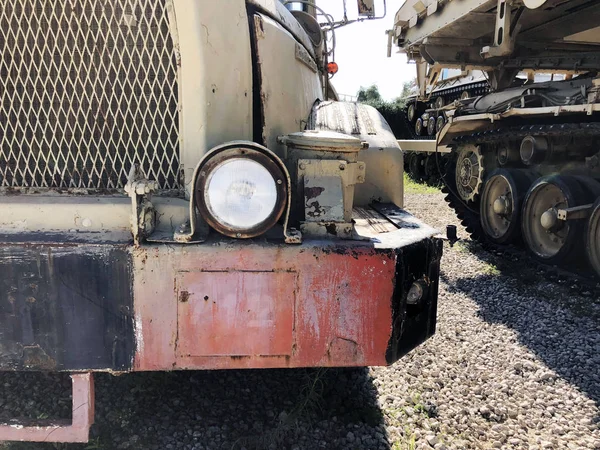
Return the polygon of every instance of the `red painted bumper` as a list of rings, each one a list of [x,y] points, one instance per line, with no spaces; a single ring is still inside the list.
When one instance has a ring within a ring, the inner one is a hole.
[[[398,340],[407,339],[408,347],[416,345],[434,332],[440,250],[435,241],[428,239],[407,247],[420,257],[395,249],[377,249],[359,242],[341,241],[323,247],[323,242],[306,243],[301,246],[261,245],[222,241],[195,247],[144,247],[133,252],[136,349],[133,370],[208,369],[275,367],[344,366],[386,365],[392,362],[402,354]],[[425,276],[432,276],[436,283],[414,317],[421,317],[421,326],[414,336],[401,336],[409,327],[405,294],[413,280]]]

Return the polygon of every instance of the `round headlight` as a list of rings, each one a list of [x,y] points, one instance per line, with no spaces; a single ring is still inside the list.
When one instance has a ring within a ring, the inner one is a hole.
[[[414,282],[411,286],[408,292],[407,297],[407,304],[411,305],[415,305],[419,303],[424,297],[427,288],[427,284],[425,280],[421,279]]]
[[[232,148],[218,153],[211,157],[201,168],[196,181],[195,190],[196,205],[205,219],[214,229],[227,236],[241,238],[249,238],[257,236],[268,230],[279,220],[284,209],[287,197],[287,185],[286,178],[281,168],[269,155],[253,149],[243,148]]]

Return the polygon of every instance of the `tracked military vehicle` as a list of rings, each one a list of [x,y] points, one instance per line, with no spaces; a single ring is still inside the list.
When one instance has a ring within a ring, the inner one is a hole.
[[[473,236],[501,245],[513,243],[523,245],[542,262],[566,266],[573,270],[600,273],[600,80],[600,2],[587,0],[487,0],[409,0],[397,12],[391,38],[417,64],[417,75],[421,98],[427,98],[428,83],[444,68],[485,71],[489,80],[491,93],[473,98],[460,99],[442,107],[447,121],[436,135],[435,150],[449,149],[451,157],[443,176],[448,201]],[[522,72],[561,75],[562,81],[535,82],[532,78],[516,84],[518,73]],[[586,259],[590,266],[582,267]]]

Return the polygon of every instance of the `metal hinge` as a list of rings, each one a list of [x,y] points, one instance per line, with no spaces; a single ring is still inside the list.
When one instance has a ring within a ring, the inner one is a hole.
[[[138,164],[134,164],[131,169],[128,177],[128,181],[124,188],[130,197],[132,202],[131,225],[131,229],[135,245],[139,245],[141,240],[152,234],[156,226],[156,212],[150,200],[151,194],[158,189],[158,184],[154,181],[150,181],[142,174]]]

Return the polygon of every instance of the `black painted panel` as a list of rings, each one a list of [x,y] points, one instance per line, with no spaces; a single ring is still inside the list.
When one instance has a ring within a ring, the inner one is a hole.
[[[125,247],[111,246],[65,246],[36,245],[32,246],[6,245],[0,247],[0,370],[79,370],[88,369],[125,371],[131,368],[134,351],[133,306],[131,259]]]
[[[398,253],[394,296],[392,302],[393,329],[386,356],[387,363],[391,364],[421,344],[435,333],[437,318],[437,310],[440,268],[443,247],[441,239],[430,238],[400,249]],[[418,305],[408,305],[406,301],[407,295],[412,283],[421,278],[429,279],[429,286],[423,298]]]

